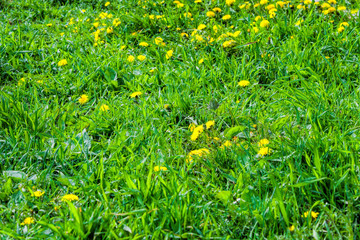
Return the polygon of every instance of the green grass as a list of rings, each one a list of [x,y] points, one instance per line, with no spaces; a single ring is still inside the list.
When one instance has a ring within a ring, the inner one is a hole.
[[[349,11],[360,7],[358,2],[339,0],[334,6],[336,11],[325,15],[320,5],[309,4],[306,10],[298,10],[299,1],[292,1],[281,9],[278,5],[275,18],[271,18],[265,7],[277,3],[272,1],[258,7],[240,8],[241,0],[228,7],[224,1],[179,1],[185,5],[179,8],[173,1],[114,1],[105,7],[106,1],[2,0],[0,4],[0,184],[0,239],[299,239],[358,239],[360,235],[360,172],[359,153],[360,143],[359,32],[360,26],[358,14]],[[214,126],[206,128],[194,142],[189,124],[201,125],[215,120]],[[268,139],[269,154],[260,156],[260,139]],[[189,156],[191,151],[205,148],[210,152],[201,156]],[[212,19],[205,15],[216,6],[223,10]],[[261,19],[255,22],[256,15],[270,21],[270,27],[260,28]],[[75,194],[80,199],[72,201],[61,200],[65,194]],[[94,31],[102,28],[96,47]],[[251,83],[244,88],[237,84],[243,79]],[[155,37],[163,38],[164,46],[155,44]],[[337,31],[342,22],[349,22],[342,32]],[[103,12],[114,15],[103,19],[98,16]],[[27,217],[33,217],[32,224],[22,224]],[[86,94],[89,100],[83,104],[78,101]],[[206,24],[206,29],[194,31],[200,24]],[[234,41],[230,47],[223,47],[224,41]],[[220,18],[229,13],[232,19],[225,21]],[[67,60],[66,66],[57,65],[62,58]],[[156,166],[167,167],[166,171],[156,171]],[[113,23],[115,17],[122,21],[117,27]],[[173,56],[167,59],[165,54],[173,49]],[[32,196],[35,191],[44,192],[40,197]],[[139,55],[147,56],[145,61],[136,60]],[[140,96],[131,98],[133,92],[142,92]],[[345,11],[337,11],[338,6],[347,6]],[[133,63],[127,60],[130,55],[135,56]],[[104,103],[110,110],[101,111]],[[138,46],[145,41],[151,46]],[[107,33],[106,29],[112,26],[114,30]],[[311,212],[320,214],[312,218]],[[253,25],[260,30],[254,33]]]

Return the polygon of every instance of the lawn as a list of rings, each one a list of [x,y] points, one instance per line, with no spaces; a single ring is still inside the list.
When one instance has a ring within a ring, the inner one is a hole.
[[[275,1],[269,0],[244,1],[238,0],[116,0],[111,2],[94,0],[0,0],[0,239],[360,239],[360,233],[360,64],[360,40],[359,1],[343,0],[314,1],[308,0]]]

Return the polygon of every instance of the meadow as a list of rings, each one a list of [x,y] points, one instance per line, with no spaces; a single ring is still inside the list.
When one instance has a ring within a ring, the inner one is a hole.
[[[316,1],[308,0],[273,1],[269,0],[244,1],[236,0],[111,0],[0,0],[0,239],[360,239],[360,131],[360,68],[359,1],[341,0]]]

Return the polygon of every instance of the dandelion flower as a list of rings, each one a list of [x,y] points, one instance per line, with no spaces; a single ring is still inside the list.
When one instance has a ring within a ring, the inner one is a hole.
[[[202,125],[197,126],[195,129],[194,129],[192,134],[190,138],[192,141],[195,141],[200,135],[204,130],[204,126]]]
[[[226,5],[230,6],[235,3],[235,0],[226,0]]]
[[[39,197],[40,197],[46,193],[41,191],[40,191],[37,191],[33,192],[32,196]]]
[[[210,120],[212,121],[209,121],[205,123],[206,127],[206,129],[210,129],[211,127],[215,125],[215,121],[214,120]]]
[[[265,28],[269,27],[270,26],[270,22],[267,20],[262,20],[260,23],[260,27]]]
[[[138,46],[147,47],[150,45],[146,42],[142,42],[138,44],[140,45]]]
[[[131,55],[129,57],[128,55],[127,61],[129,62],[133,62],[135,59],[135,57]]]
[[[268,3],[268,0],[261,0],[260,3],[260,5],[264,5]]]
[[[100,111],[105,112],[109,110],[110,109],[108,105],[104,104],[102,104],[100,108]]]
[[[270,150],[269,147],[264,147],[260,148],[260,149],[258,153],[260,156],[270,155],[268,154],[270,154]]]
[[[226,15],[222,17],[222,20],[227,20],[231,19],[231,15]]]
[[[225,41],[223,44],[223,47],[226,48],[234,46],[236,42],[233,40],[227,40],[229,41]]]
[[[28,217],[26,218],[25,218],[23,222],[22,221],[21,225],[29,225],[35,222],[34,218],[32,217]]]
[[[63,59],[59,61],[58,64],[59,67],[67,65],[68,63],[66,59]]]
[[[166,59],[168,59],[172,57],[173,55],[173,50],[170,50],[166,52]]]
[[[108,27],[106,31],[108,34],[113,33],[113,28],[112,27]]]
[[[269,144],[269,140],[267,139],[261,139],[258,144],[260,147],[265,146]]]
[[[215,15],[216,14],[212,11],[208,11],[206,14],[207,17],[214,17]]]
[[[77,196],[73,194],[66,194],[68,195],[64,195],[61,199],[61,201],[71,201],[69,202],[73,201],[77,201],[79,200],[78,196]]]
[[[218,7],[211,9],[215,12],[221,13],[219,12],[223,11],[219,8]]]
[[[133,93],[129,96],[132,98],[138,97],[142,95],[142,92],[138,91]]]
[[[80,96],[79,100],[78,100],[80,104],[84,104],[89,101],[89,99],[87,95],[85,94],[84,94]]]
[[[204,24],[200,24],[197,29],[200,30],[202,30],[206,28],[206,25]]]
[[[199,157],[207,155],[211,152],[207,149],[205,148],[201,148],[203,149],[194,150],[189,153],[187,158],[186,161],[188,163],[190,163],[193,159],[194,155],[195,156]]]
[[[46,24],[46,26],[51,27],[52,26],[51,22],[50,24]]]
[[[110,2],[106,2],[105,4],[105,8],[106,7],[110,5]]]
[[[242,80],[237,84],[241,87],[245,87],[250,85],[250,82],[247,80]]]
[[[196,127],[196,125],[194,123],[191,123],[188,128],[192,133],[195,129]]]
[[[146,60],[146,56],[142,55],[138,55],[140,56],[137,56],[137,58],[139,61],[143,61]]]
[[[21,78],[18,82],[18,86],[21,86],[26,83],[26,82],[25,78]]]
[[[295,230],[295,226],[293,225],[292,224],[289,228],[289,229],[291,232]]]
[[[154,169],[155,172],[162,171],[166,171],[169,170],[165,167],[161,166],[155,166]]]

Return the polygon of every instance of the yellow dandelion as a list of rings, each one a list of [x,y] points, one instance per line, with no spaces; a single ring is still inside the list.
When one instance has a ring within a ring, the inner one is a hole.
[[[142,42],[138,44],[140,45],[138,46],[147,47],[150,45],[146,42]]]
[[[211,11],[208,11],[206,14],[207,17],[215,17],[215,12]]]
[[[242,80],[237,84],[241,87],[245,87],[250,85],[250,82],[247,80]]]
[[[146,56],[142,55],[138,55],[140,56],[137,56],[137,58],[139,61],[143,61],[146,60]]]
[[[263,147],[262,149],[261,147],[258,153],[260,156],[263,156],[271,154],[270,153],[270,148],[268,147]]]
[[[210,129],[211,127],[215,125],[215,121],[214,120],[210,120],[212,121],[209,121],[205,123],[206,127],[206,129]]]
[[[231,19],[231,15],[226,15],[222,17],[222,20],[227,20]]]
[[[67,65],[68,63],[66,59],[63,59],[59,61],[58,64],[59,67]]]
[[[77,196],[73,194],[66,194],[68,195],[64,195],[61,199],[61,201],[71,201],[69,202],[73,201],[77,201],[79,200],[78,196]]]
[[[206,28],[206,25],[204,24],[200,24],[197,28],[197,30],[202,30]]]
[[[104,104],[102,104],[100,108],[100,111],[105,112],[109,110],[110,109],[108,105]]]
[[[295,230],[295,226],[293,225],[292,224],[289,228],[290,231],[294,231]]]
[[[258,144],[260,147],[265,146],[269,144],[269,140],[267,139],[261,139]]]
[[[143,93],[139,91],[135,92],[130,95],[131,98],[135,98],[141,96]]]
[[[129,62],[133,62],[135,59],[135,57],[131,55],[127,57],[127,61]]]
[[[168,59],[172,57],[173,55],[173,50],[170,50],[166,52],[166,59]]]
[[[267,20],[262,20],[260,23],[260,27],[265,28],[269,27],[270,26],[270,22]]]
[[[29,225],[35,222],[34,218],[32,217],[28,217],[26,218],[25,218],[23,222],[22,221],[21,225]]]
[[[106,7],[110,5],[110,2],[106,2],[105,4],[105,8]]]
[[[155,172],[162,171],[166,171],[169,170],[165,167],[161,166],[155,166],[154,169]]]
[[[85,94],[84,94],[80,96],[79,100],[78,100],[80,104],[84,104],[89,101],[89,97]]]
[[[40,197],[46,193],[42,191],[36,191],[32,193],[32,196],[39,197]]]

